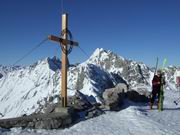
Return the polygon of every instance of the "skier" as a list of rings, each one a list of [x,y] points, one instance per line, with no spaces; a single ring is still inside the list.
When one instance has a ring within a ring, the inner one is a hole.
[[[153,107],[154,101],[157,95],[158,99],[158,103],[157,106],[159,109],[160,96],[160,92],[162,84],[163,85],[165,85],[165,80],[164,73],[160,70],[158,70],[157,73],[157,75],[154,75],[154,77],[152,81],[152,96],[150,102],[150,109],[154,108]],[[164,81],[161,80],[162,78],[163,80]],[[162,82],[164,83],[161,83]]]

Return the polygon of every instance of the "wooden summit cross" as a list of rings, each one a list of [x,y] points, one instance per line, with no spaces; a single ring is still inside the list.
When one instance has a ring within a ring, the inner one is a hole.
[[[70,52],[67,52],[71,50],[68,50],[68,45],[73,46],[78,46],[78,42],[73,41],[70,39],[67,38],[71,38],[71,34],[69,30],[68,29],[68,14],[66,13],[62,15],[62,31],[60,37],[57,37],[52,35],[48,36],[48,39],[52,41],[54,41],[60,43],[61,48],[62,52],[62,57],[61,76],[62,74],[61,83],[61,95],[62,103],[62,107],[67,107],[67,75],[68,61],[68,57],[67,57]]]

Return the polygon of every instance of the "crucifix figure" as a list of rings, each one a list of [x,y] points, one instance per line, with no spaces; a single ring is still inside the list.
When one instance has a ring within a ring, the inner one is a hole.
[[[48,39],[56,42],[60,43],[61,48],[62,52],[61,74],[62,75],[61,80],[61,93],[62,107],[67,107],[67,76],[68,60],[68,55],[70,52],[73,46],[78,46],[78,42],[72,41],[71,38],[72,36],[69,30],[68,29],[68,14],[63,14],[62,17],[62,31],[60,37],[57,37],[52,35],[48,36]],[[68,39],[69,38],[71,39]]]

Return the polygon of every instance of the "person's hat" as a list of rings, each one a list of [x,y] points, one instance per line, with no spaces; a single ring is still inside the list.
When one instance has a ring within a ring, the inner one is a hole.
[[[157,75],[164,75],[165,73],[165,71],[160,69],[157,71]]]

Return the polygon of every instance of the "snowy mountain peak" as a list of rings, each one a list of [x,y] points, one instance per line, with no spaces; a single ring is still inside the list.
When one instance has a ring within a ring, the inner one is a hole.
[[[92,55],[85,63],[88,64],[92,64],[97,66],[101,69],[111,74],[116,74],[119,76],[123,77],[124,80],[131,86],[135,86],[140,83],[149,84],[150,86],[153,73],[151,71],[146,65],[141,62],[138,62],[131,60],[126,59],[116,54],[109,50],[108,51],[101,48],[97,48]]]
[[[85,63],[88,63],[96,65],[103,69],[108,70],[108,71],[112,70],[113,73],[116,69],[114,68],[116,68],[118,63],[121,64],[125,62],[126,61],[123,57],[119,56],[111,51],[109,50],[105,50],[102,48],[97,48],[91,56]]]
[[[118,58],[124,60],[125,60],[123,57],[119,56],[111,51],[110,50],[106,50],[102,48],[97,48],[94,52],[89,59],[89,61],[102,61],[108,59],[110,59],[110,57]]]
[[[58,58],[54,56],[53,58],[48,57],[42,60],[40,60],[33,64],[28,67],[25,68],[29,68],[33,69],[37,67],[37,66],[40,67],[47,67],[45,68],[50,69],[54,71],[59,70],[61,67],[61,62]]]

